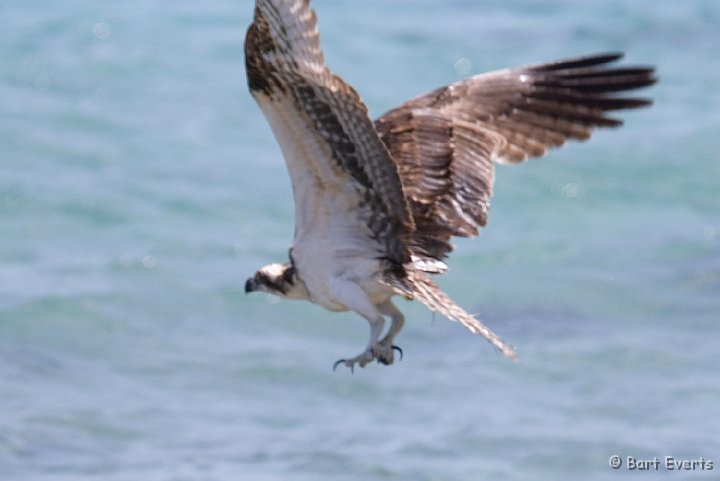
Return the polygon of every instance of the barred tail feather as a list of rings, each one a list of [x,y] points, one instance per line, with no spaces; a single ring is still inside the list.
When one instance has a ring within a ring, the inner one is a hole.
[[[517,360],[518,356],[514,349],[507,344],[497,335],[481,322],[459,306],[432,281],[428,277],[421,273],[415,272],[411,279],[413,290],[414,298],[420,301],[433,312],[437,312],[451,320],[460,323],[472,332],[483,336],[498,350],[507,357],[513,360]]]

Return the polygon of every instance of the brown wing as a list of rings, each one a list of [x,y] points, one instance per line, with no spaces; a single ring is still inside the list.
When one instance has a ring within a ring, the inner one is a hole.
[[[441,88],[412,100],[376,119],[375,126],[396,161],[416,226],[413,250],[419,255],[442,259],[452,248],[449,242],[451,236],[473,236],[486,223],[494,176],[492,162],[515,163],[543,155],[550,148],[562,146],[567,139],[585,140],[590,137],[594,127],[617,127],[623,122],[605,115],[608,111],[642,107],[652,103],[648,99],[616,96],[620,92],[652,85],[655,81],[652,68],[640,67],[613,68],[606,65],[621,58],[622,54],[605,54],[482,74]]]

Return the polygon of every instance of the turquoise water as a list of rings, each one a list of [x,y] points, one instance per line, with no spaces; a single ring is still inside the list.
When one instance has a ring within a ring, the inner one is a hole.
[[[242,293],[245,279],[259,266],[285,257],[293,230],[291,192],[279,150],[244,84],[242,44],[253,6],[247,0],[91,2],[87,0],[0,2],[5,27],[0,34],[0,480],[419,480],[500,480],[715,479],[720,468],[718,344],[720,340],[720,135],[720,3],[713,1],[563,1],[315,0],[329,66],[357,87],[375,116],[414,95],[459,78],[490,69],[610,50],[628,51],[627,63],[657,64],[662,83],[644,93],[657,99],[654,108],[625,114],[626,126],[525,165],[499,168],[489,227],[479,239],[459,242],[442,285],[465,308],[478,314],[521,353],[520,363],[505,361],[481,339],[411,303],[399,302],[409,321],[398,339],[406,358],[390,368],[374,365],[354,373],[330,370],[335,359],[358,353],[367,339],[366,321],[349,314],[332,314],[306,303],[281,302]],[[715,461],[713,472],[643,474],[609,468],[608,457],[613,456],[703,458]]]

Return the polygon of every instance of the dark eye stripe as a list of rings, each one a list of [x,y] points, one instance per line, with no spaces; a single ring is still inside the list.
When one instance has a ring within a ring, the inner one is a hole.
[[[287,284],[294,284],[294,280],[295,270],[292,266],[286,269],[283,273],[283,282]]]
[[[270,284],[274,290],[278,291],[279,292],[284,293],[285,291],[284,287],[276,283],[272,282]]]

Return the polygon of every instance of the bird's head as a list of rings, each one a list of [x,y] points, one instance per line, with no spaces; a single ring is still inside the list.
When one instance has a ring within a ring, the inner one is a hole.
[[[293,299],[310,299],[305,285],[302,280],[298,277],[294,266],[290,263],[282,264],[274,263],[262,267],[255,272],[255,274],[246,281],[245,288],[245,293],[256,292],[264,292],[272,294],[282,298]]]

